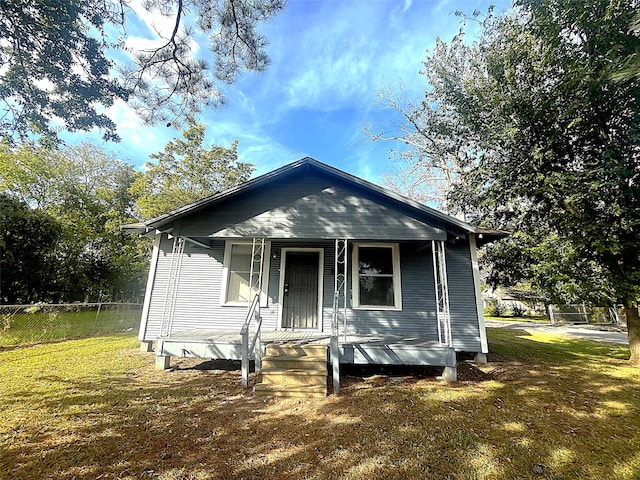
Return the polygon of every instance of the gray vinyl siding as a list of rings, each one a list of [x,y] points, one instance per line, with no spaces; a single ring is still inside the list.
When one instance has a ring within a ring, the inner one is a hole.
[[[359,334],[376,334],[387,333],[410,336],[421,336],[438,341],[435,294],[431,248],[425,249],[422,243],[401,244],[400,254],[402,297],[402,311],[392,311],[384,310],[376,311],[355,309],[348,312],[348,333]],[[480,335],[477,315],[475,289],[468,242],[462,242],[457,244],[447,243],[447,268],[453,343],[457,351],[481,351]]]
[[[221,202],[211,208],[200,211],[181,219],[179,235],[194,237],[248,238],[257,237],[291,239],[332,239],[336,238],[422,240],[446,238],[446,232],[435,224],[410,216],[408,210],[387,201],[372,198],[355,187],[324,175],[315,174],[307,176],[295,177],[286,182],[278,182]]]
[[[452,245],[447,243],[447,268],[453,343],[456,350],[460,351],[481,352],[481,346],[475,290],[469,244],[465,241]]]

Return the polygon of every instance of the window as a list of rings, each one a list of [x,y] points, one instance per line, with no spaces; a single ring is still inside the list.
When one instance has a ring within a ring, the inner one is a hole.
[[[250,285],[251,259],[252,253],[252,244],[244,242],[233,242],[227,241],[225,248],[224,266],[225,280],[223,285],[222,300],[222,304],[243,304],[251,302],[256,292],[255,288],[251,290]],[[263,290],[263,295],[261,299],[261,304],[266,307],[266,288],[268,281],[269,259],[269,242],[265,242],[265,250],[263,256],[263,276],[262,280]]]
[[[398,244],[355,244],[353,252],[353,271],[352,275],[353,281],[353,308],[374,309],[395,309],[400,310],[402,307],[401,298],[399,252]]]

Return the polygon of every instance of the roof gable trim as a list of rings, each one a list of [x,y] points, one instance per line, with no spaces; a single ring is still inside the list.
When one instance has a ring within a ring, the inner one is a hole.
[[[151,228],[159,228],[189,214],[194,213],[218,202],[277,179],[300,168],[305,167],[310,170],[315,169],[320,172],[332,176],[393,201],[409,207],[419,212],[433,217],[453,227],[458,228],[468,233],[472,233],[476,230],[472,225],[446,214],[365,180],[309,157],[305,157],[236,186],[201,200],[174,210],[147,221],[145,225]]]

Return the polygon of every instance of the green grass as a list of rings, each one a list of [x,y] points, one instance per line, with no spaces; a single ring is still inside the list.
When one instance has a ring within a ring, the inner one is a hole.
[[[153,369],[153,356],[139,352],[134,338],[118,336],[85,339],[0,351],[0,479],[92,479],[97,478],[183,480],[263,478],[278,479],[573,479],[640,479],[640,371],[626,365],[626,348],[546,334],[489,328],[489,340],[494,362],[484,374],[465,364],[459,367],[463,381],[447,384],[425,375],[344,377],[341,395],[314,400],[258,400],[240,386],[239,371],[196,369],[197,361],[174,359],[175,371],[160,372]]]
[[[137,327],[140,316],[139,308],[124,308],[109,306],[102,307],[99,313],[96,307],[70,307],[66,309],[34,306],[26,311],[21,311],[16,314],[0,313],[0,347],[12,346],[79,338],[93,335],[97,333],[109,333],[123,331]]]
[[[492,316],[485,314],[485,320],[490,320],[508,322],[513,321],[524,322],[541,323],[550,324],[549,318],[543,315],[537,316],[514,317],[504,316],[500,317]]]

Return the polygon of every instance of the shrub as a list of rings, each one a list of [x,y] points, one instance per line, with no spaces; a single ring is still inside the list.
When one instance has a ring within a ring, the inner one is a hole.
[[[523,317],[526,312],[526,308],[522,305],[513,303],[512,308],[512,315],[515,317]]]
[[[489,307],[488,312],[490,316],[499,317],[505,316],[507,311],[505,304],[500,302],[496,302]]]

